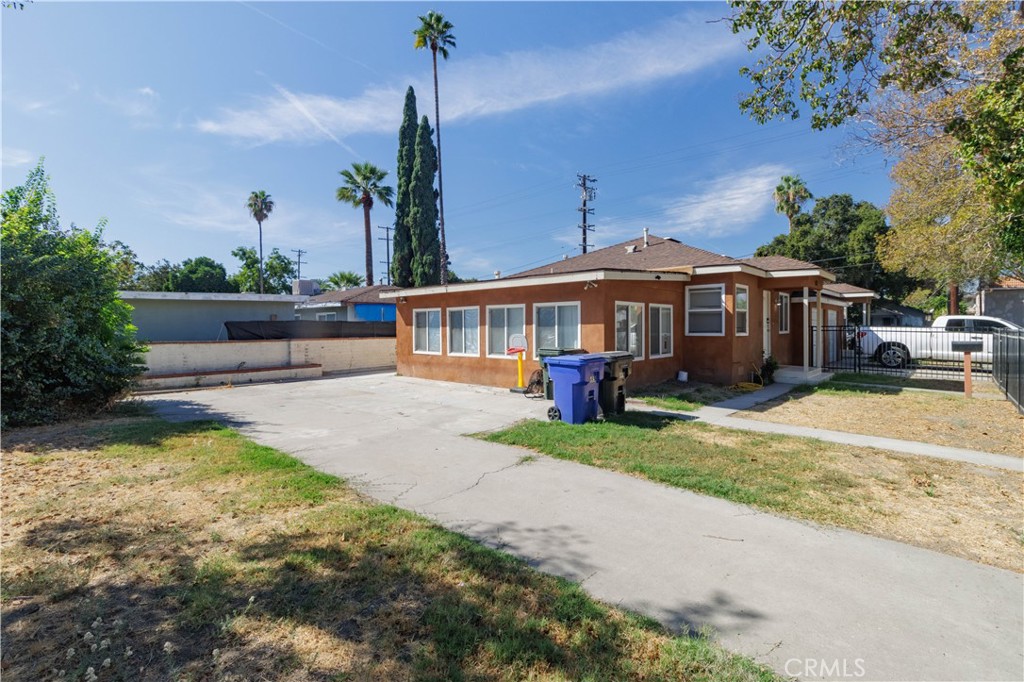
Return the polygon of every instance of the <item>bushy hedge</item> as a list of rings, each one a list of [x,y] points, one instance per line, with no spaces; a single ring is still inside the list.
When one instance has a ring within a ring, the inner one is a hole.
[[[0,393],[3,426],[40,424],[98,411],[126,392],[143,369],[129,306],[118,298],[114,253],[103,244],[100,233],[75,228],[62,230],[41,162],[23,185],[7,191],[2,198],[2,268],[0,272],[0,331],[2,335]]]

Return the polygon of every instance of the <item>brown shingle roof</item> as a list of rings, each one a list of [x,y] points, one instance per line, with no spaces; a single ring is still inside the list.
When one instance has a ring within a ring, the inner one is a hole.
[[[825,291],[841,294],[859,294],[864,295],[869,294],[873,295],[875,291],[846,283],[836,283],[831,283],[824,286]]]
[[[742,262],[766,271],[795,270],[818,269],[824,269],[819,266],[803,261],[782,256],[773,255],[764,257],[754,257],[743,260]]]
[[[602,270],[648,271],[690,266],[733,265],[740,263],[734,259],[680,243],[676,240],[650,236],[646,248],[642,237],[604,248],[582,255],[552,263],[508,276],[512,278]]]
[[[341,303],[392,303],[391,299],[382,301],[379,294],[386,291],[393,291],[399,288],[387,285],[375,285],[367,287],[357,287],[341,290],[326,292],[309,298],[308,304]]]

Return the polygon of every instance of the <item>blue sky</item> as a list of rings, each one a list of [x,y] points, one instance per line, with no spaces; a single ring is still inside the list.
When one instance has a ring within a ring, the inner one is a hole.
[[[719,253],[742,257],[786,229],[786,219],[774,213],[771,192],[782,174],[800,174],[818,197],[842,191],[883,206],[891,188],[884,159],[848,143],[851,131],[812,132],[806,119],[757,126],[736,104],[748,87],[737,70],[752,59],[721,18],[730,12],[725,3],[351,3],[347,2],[53,3],[39,1],[20,11],[2,10],[2,187],[18,185],[39,157],[44,155],[63,221],[90,227],[107,218],[106,237],[128,243],[145,263],[209,256],[236,270],[233,247],[257,243],[257,230],[244,205],[250,191],[263,188],[276,200],[276,209],[264,226],[264,249],[305,249],[303,277],[322,277],[339,270],[364,271],[362,212],[335,200],[340,170],[367,160],[394,173],[404,89],[415,86],[420,114],[434,115],[429,51],[412,49],[417,16],[433,8],[454,23],[458,46],[439,67],[446,228],[453,269],[463,276],[490,278],[579,253],[577,171],[598,178],[592,241],[601,247],[639,236],[643,229]],[[378,204],[372,216],[374,226],[392,224],[392,210]],[[374,261],[385,259],[384,241],[374,241]]]

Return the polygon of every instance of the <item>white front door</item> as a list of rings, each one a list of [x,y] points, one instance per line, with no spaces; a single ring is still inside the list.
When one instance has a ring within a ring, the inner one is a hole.
[[[771,322],[772,300],[772,295],[770,291],[763,291],[763,303],[762,307],[763,329],[763,357],[768,358],[772,353],[772,329]]]

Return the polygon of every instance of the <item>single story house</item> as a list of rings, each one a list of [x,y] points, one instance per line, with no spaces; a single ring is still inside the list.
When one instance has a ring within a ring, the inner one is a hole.
[[[921,327],[928,326],[928,313],[922,310],[913,307],[902,305],[892,301],[880,300],[874,307],[869,318],[871,326],[888,326]]]
[[[647,234],[642,237],[500,279],[393,291],[381,296],[397,301],[397,371],[403,375],[497,386],[514,386],[517,363],[506,352],[511,334],[525,334],[528,340],[527,373],[539,367],[538,348],[583,348],[590,352],[622,350],[635,355],[631,383],[638,386],[675,378],[680,370],[693,379],[724,384],[748,380],[770,355],[791,375],[787,380],[815,380],[827,351],[822,324],[843,324],[846,309],[855,302],[857,292],[827,291],[836,276],[817,265],[782,257],[736,259]]]
[[[373,285],[375,286],[349,288],[316,294],[295,306],[294,319],[317,321],[338,321],[391,322],[396,320],[396,306],[393,300],[381,299],[381,293],[396,291],[397,287],[386,285]]]
[[[977,296],[974,310],[976,314],[997,317],[1024,326],[1024,281],[1006,275],[991,285],[980,289]]]
[[[306,301],[307,296],[245,293],[196,293],[174,292],[122,291],[118,295],[133,308],[132,323],[138,328],[137,337],[144,342],[192,341],[214,341],[227,339],[224,321],[292,320],[296,304]]]

